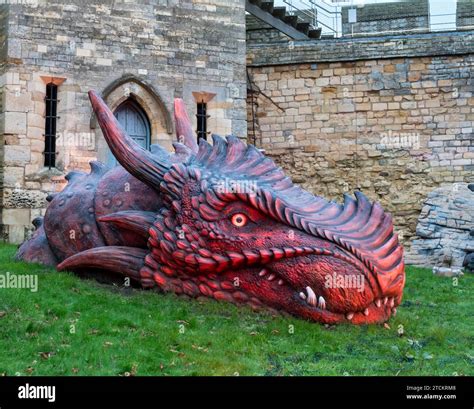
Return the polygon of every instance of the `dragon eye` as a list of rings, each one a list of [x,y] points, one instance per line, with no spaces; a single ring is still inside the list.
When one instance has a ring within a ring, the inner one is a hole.
[[[231,219],[233,225],[237,227],[242,227],[246,225],[248,220],[247,216],[246,215],[241,213],[236,213],[238,214],[234,214]]]

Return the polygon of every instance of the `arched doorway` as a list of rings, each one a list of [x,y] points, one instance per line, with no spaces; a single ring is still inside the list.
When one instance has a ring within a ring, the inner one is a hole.
[[[150,149],[151,129],[150,123],[146,114],[139,104],[131,98],[129,98],[119,105],[115,111],[114,114],[128,135],[136,142],[145,149]],[[110,151],[109,152],[107,164],[112,167],[117,165],[117,161]]]

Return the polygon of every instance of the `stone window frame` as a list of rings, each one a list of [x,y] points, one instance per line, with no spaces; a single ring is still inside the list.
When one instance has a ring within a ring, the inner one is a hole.
[[[58,114],[60,111],[60,100],[59,96],[61,91],[60,87],[68,78],[64,77],[50,75],[39,75],[39,77],[44,84],[44,94],[46,99],[47,85],[53,83],[57,88],[57,105],[56,110]],[[44,172],[53,173],[57,172],[57,164],[58,150],[56,145],[56,151],[55,166],[47,166],[44,161],[42,169],[38,171],[41,176]],[[45,120],[45,127],[44,132],[46,131],[46,114],[47,116],[46,107],[46,100],[44,102],[44,107],[43,116]],[[60,121],[57,121],[56,126],[57,130],[57,123]],[[46,138],[45,133],[44,133],[44,137]]]
[[[203,91],[196,92],[192,92],[196,105],[196,118],[197,122],[196,133],[196,137],[199,144],[200,135],[201,131],[198,127],[199,121],[200,104],[204,104],[205,108],[206,116],[206,135],[213,133],[209,130],[207,120],[210,118],[209,102],[213,100],[216,96],[216,93],[207,92]],[[207,140],[206,136],[204,139]]]

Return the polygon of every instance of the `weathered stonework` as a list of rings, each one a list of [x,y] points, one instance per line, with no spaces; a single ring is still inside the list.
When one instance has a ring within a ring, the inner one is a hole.
[[[413,242],[410,254],[406,258],[407,262],[422,266],[435,266],[434,272],[445,275],[450,274],[456,275],[460,273],[467,254],[474,252],[474,202],[474,192],[469,189],[467,183],[457,183],[443,186],[432,191],[424,202],[416,230],[417,237]]]
[[[305,42],[295,42],[293,50],[284,44],[254,44],[247,49],[250,76],[248,113],[249,141],[264,149],[303,187],[317,194],[340,201],[344,193],[360,189],[374,200],[378,201],[393,214],[396,227],[409,252],[410,240],[416,237],[415,229],[422,205],[429,192],[442,184],[474,181],[474,83],[472,77],[474,66],[474,32],[407,36],[399,39],[383,38]],[[403,42],[403,47],[397,47],[397,41]]]
[[[209,132],[246,137],[245,21],[244,0],[228,1],[221,0],[91,1],[38,0],[33,2],[14,2],[9,6],[0,6],[0,52],[2,69],[0,73],[1,117],[1,154],[3,219],[0,223],[2,239],[20,243],[31,228],[31,220],[43,212],[47,193],[64,188],[64,176],[70,169],[88,169],[88,162],[95,159],[105,161],[109,152],[93,117],[87,93],[91,88],[101,92],[107,91],[106,101],[113,109],[129,97],[136,100],[148,117],[151,129],[151,141],[170,148],[174,137],[170,121],[174,97],[183,97],[195,126],[196,101],[192,92],[209,92],[216,95],[208,104]],[[58,84],[58,116],[56,168],[50,170],[44,167],[45,87],[50,80]]]
[[[456,24],[458,28],[473,29],[474,27],[474,3],[470,0],[457,0],[456,19]]]
[[[352,6],[342,7],[342,31],[343,35],[350,35],[354,33],[356,35],[364,34],[383,33],[419,31],[429,31],[429,0],[406,0],[391,3],[371,4],[365,4],[362,6]],[[348,15],[350,9],[356,9],[357,19],[357,23],[349,23]]]

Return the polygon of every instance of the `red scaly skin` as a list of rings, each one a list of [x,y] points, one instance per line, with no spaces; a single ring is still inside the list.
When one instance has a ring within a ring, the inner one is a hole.
[[[386,322],[401,302],[405,279],[402,248],[393,229],[391,217],[376,203],[371,203],[358,191],[355,199],[346,195],[343,205],[314,196],[294,185],[272,161],[252,146],[246,145],[235,137],[221,138],[215,135],[213,147],[203,141],[197,146],[182,100],[176,101],[175,110],[178,138],[184,143],[176,143],[174,156],[157,147],[152,154],[142,149],[127,136],[103,101],[91,91],[91,101],[107,142],[117,159],[128,172],[156,192],[162,202],[160,210],[154,217],[149,205],[141,215],[139,210],[103,214],[96,218],[101,231],[128,231],[147,239],[147,246],[142,248],[138,239],[129,247],[109,245],[90,248],[67,258],[58,265],[58,269],[106,268],[129,276],[144,286],[195,298],[201,296],[285,312],[301,318],[328,324],[347,322],[362,324]],[[120,243],[128,236],[122,233]],[[114,229],[105,229],[103,222]]]

